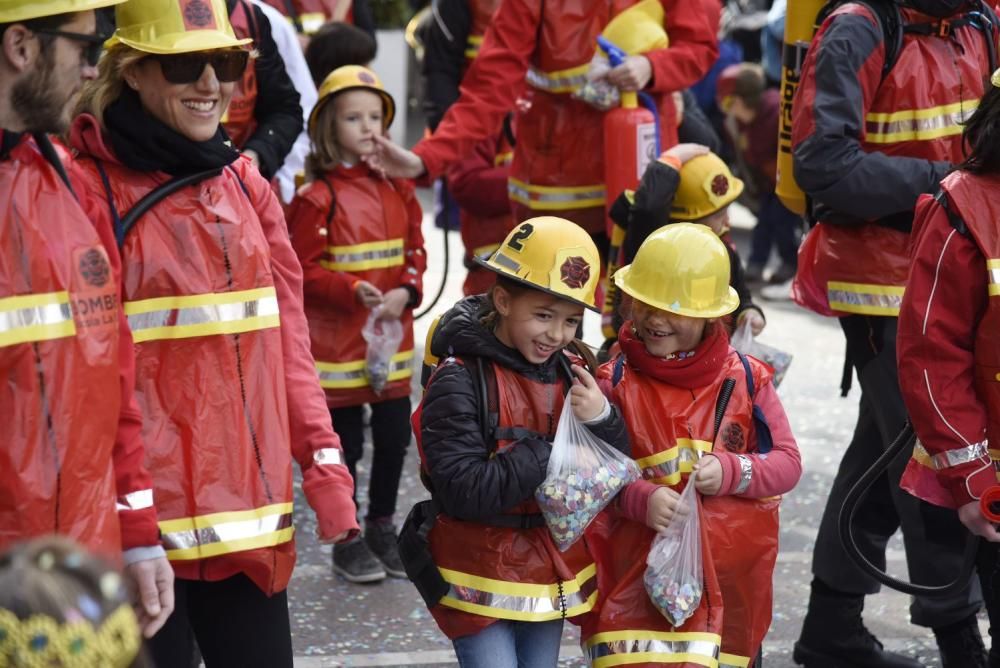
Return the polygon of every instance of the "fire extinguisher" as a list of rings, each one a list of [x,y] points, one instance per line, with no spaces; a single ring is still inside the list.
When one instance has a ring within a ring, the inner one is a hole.
[[[635,188],[649,163],[660,154],[660,138],[655,101],[648,94],[631,91],[621,91],[620,96],[621,101],[619,107],[605,113],[603,121],[605,190],[607,208],[623,191]],[[602,36],[597,36],[598,45],[607,55],[612,68],[621,65],[627,56],[625,52]],[[607,218],[607,231],[609,238],[613,236],[612,222]]]
[[[777,178],[776,195],[789,210],[799,214],[806,214],[805,196],[794,179],[792,153],[792,102],[800,81],[803,63],[815,30],[815,21],[826,0],[798,0],[788,3],[785,20],[780,107],[778,137]]]

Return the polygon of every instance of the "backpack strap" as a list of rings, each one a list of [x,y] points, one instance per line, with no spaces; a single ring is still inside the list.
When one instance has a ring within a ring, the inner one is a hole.
[[[755,430],[757,434],[758,448],[758,453],[763,454],[770,452],[773,447],[773,440],[767,420],[761,408],[754,401],[752,411]],[[751,366],[747,357],[743,354],[737,351],[737,353],[744,368],[749,396],[753,402],[755,395],[755,385]]]
[[[970,232],[966,223],[951,206],[948,198],[943,188],[939,188],[933,197],[936,202],[941,206],[953,228],[960,234],[968,238],[970,236]]]
[[[42,132],[37,132],[32,135],[41,154],[46,161],[50,164],[67,187],[74,198],[78,200],[64,167],[47,134]]]

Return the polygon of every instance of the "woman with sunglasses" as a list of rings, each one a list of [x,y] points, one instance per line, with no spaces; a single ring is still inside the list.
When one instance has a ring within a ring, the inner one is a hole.
[[[70,137],[85,186],[81,194],[90,215],[113,223],[123,261],[123,301],[136,348],[136,394],[143,409],[147,465],[153,475],[163,544],[176,573],[176,612],[150,643],[157,666],[189,666],[194,636],[208,666],[292,668],[292,655],[286,593],[295,558],[292,523],[292,458],[302,467],[306,498],[317,513],[319,538],[326,542],[346,541],[358,533],[350,476],[316,376],[302,304],[302,271],[291,247],[278,200],[252,163],[233,148],[218,124],[250,56],[229,25],[224,0],[130,0],[116,9],[117,30],[99,66],[99,77],[85,92]]]

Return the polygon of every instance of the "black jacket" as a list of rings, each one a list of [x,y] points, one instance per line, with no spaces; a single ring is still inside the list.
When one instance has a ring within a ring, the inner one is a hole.
[[[286,71],[284,63],[273,38],[270,23],[260,8],[245,0],[227,0],[227,8],[231,16],[238,2],[246,2],[246,9],[252,9],[254,16],[249,26],[258,56],[254,62],[258,90],[254,113],[257,127],[241,150],[254,150],[259,157],[261,175],[270,180],[280,168],[303,128],[303,116],[299,95]]]
[[[645,171],[639,186],[635,191],[634,204],[630,205],[622,193],[609,212],[613,220],[627,230],[623,245],[623,264],[631,263],[641,245],[649,235],[670,222],[670,211],[672,202],[680,181],[680,176],[677,170],[658,161],[652,161]],[[737,292],[740,300],[739,306],[733,315],[735,319],[743,312],[752,307],[763,316],[762,310],[753,303],[751,292],[746,283],[742,264],[738,255],[729,243],[724,242],[729,256],[731,269],[730,284]]]
[[[425,391],[421,414],[422,447],[435,498],[448,515],[463,520],[480,521],[500,514],[533,497],[535,490],[544,479],[551,446],[545,439],[534,437],[521,438],[510,447],[492,457],[493,445],[484,439],[473,376],[468,367],[478,356],[485,362],[495,362],[524,376],[561,387],[564,392],[567,382],[555,355],[542,365],[530,364],[519,352],[504,345],[478,319],[485,297],[475,296],[464,299],[443,316],[432,339],[431,351],[443,360]],[[594,435],[626,454],[629,450],[625,423],[613,405],[611,415],[599,424],[588,427]],[[445,359],[452,356],[461,359],[463,363]],[[553,425],[559,416],[553,415]]]
[[[466,63],[465,51],[469,34],[472,28],[472,16],[467,0],[434,0],[431,11],[432,15],[422,26],[420,37],[424,47],[424,56],[421,68],[425,93],[424,108],[427,125],[433,131],[441,121],[446,111],[459,98],[459,88]]]

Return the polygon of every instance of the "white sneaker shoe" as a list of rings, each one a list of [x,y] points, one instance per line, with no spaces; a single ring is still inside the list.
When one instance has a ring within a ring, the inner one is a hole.
[[[789,279],[783,283],[765,286],[760,289],[761,298],[768,301],[791,301],[792,297],[791,290],[793,279]]]

